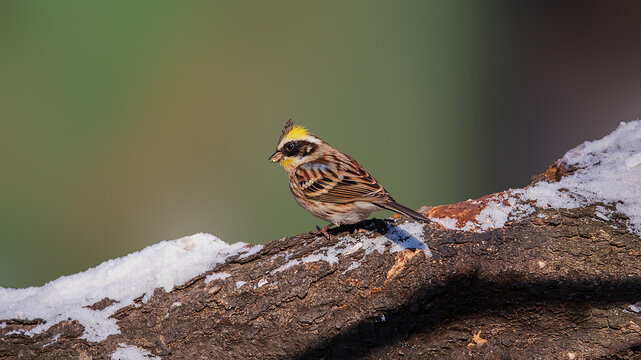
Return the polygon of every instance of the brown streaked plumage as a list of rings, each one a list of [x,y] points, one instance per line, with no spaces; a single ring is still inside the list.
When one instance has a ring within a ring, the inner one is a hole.
[[[286,122],[278,142],[276,152],[269,157],[270,162],[279,162],[288,173],[291,192],[298,203],[315,216],[337,225],[357,223],[367,218],[373,211],[385,209],[400,213],[415,220],[428,221],[425,216],[396,202],[382,186],[350,156],[342,153],[300,126],[295,126],[291,119]]]

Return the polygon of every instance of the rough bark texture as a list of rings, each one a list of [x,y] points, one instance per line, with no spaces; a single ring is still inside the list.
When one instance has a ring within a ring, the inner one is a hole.
[[[628,306],[641,299],[641,240],[627,229],[624,216],[605,219],[595,214],[595,205],[571,210],[541,210],[499,229],[480,233],[446,230],[436,224],[425,224],[425,238],[433,256],[420,249],[366,254],[362,249],[340,255],[337,264],[322,261],[297,264],[279,272],[271,273],[290,259],[300,259],[321,248],[333,245],[340,236],[349,236],[350,231],[334,232],[331,239],[305,234],[269,242],[260,253],[241,259],[231,259],[210,272],[231,273],[230,278],[205,282],[206,273],[167,294],[159,288],[149,301],[122,309],[115,314],[121,333],[96,344],[79,339],[84,328],[75,321],[60,323],[38,336],[5,335],[15,329],[30,329],[37,323],[8,320],[6,328],[0,328],[0,359],[108,359],[120,343],[134,345],[164,359],[382,359],[395,358],[580,359],[587,358],[620,359],[641,358],[641,317]],[[433,216],[439,214],[473,217],[483,205],[484,200],[422,209]],[[364,236],[378,236],[388,230],[390,220],[366,221]],[[558,181],[568,170],[557,164],[535,180]],[[111,302],[107,298],[93,306],[103,308]],[[353,270],[348,267],[357,259],[362,264]],[[237,289],[237,281],[247,282]]]

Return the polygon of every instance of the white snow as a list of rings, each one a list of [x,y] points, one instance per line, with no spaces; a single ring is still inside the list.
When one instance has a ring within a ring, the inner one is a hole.
[[[603,206],[599,205],[596,206],[595,215],[597,216],[603,220],[605,221],[609,221],[612,214],[612,211],[611,211]]]
[[[308,263],[312,262],[325,261],[331,264],[336,264],[339,259],[339,255],[345,256],[361,249],[364,249],[364,256],[376,251],[380,253],[385,253],[388,244],[390,253],[393,253],[407,249],[416,249],[423,250],[427,256],[432,256],[424,238],[424,224],[416,222],[402,223],[404,224],[390,226],[386,234],[378,236],[374,238],[368,238],[359,233],[352,236],[341,237],[334,246],[315,251],[310,255],[305,256],[301,259],[292,259],[270,272],[273,275],[301,263]],[[361,264],[352,263],[345,272],[357,267]]]
[[[205,283],[208,283],[215,280],[220,279],[224,280],[225,279],[232,275],[231,274],[223,272],[219,272],[217,273],[213,273],[205,277]]]
[[[18,329],[9,332],[5,334],[5,336],[12,335],[24,335],[26,332],[26,330],[22,329]]]
[[[264,279],[262,279],[257,283],[256,288],[261,287],[267,284],[268,282],[268,280]]]
[[[641,153],[638,153],[631,156],[627,159],[626,160],[625,164],[628,169],[631,169],[640,165],[641,165]]]
[[[349,249],[345,250],[343,253],[343,255],[348,255],[353,253],[361,249],[363,245],[360,242],[356,244]]]
[[[503,227],[508,220],[514,220],[522,217],[534,212],[534,208],[517,200],[521,190],[514,190],[510,190],[485,200],[484,207],[474,219],[474,221],[468,221],[460,227],[457,219],[448,217],[440,218],[433,217],[429,219],[440,224],[447,229],[478,232],[483,232],[491,229]],[[481,204],[480,200],[467,200],[474,204]]]
[[[586,142],[566,153],[560,161],[578,169],[573,174],[563,177],[560,181],[555,183],[539,182],[534,186],[523,191],[522,199],[536,201],[537,206],[544,208],[574,208],[590,204],[601,203],[615,206],[617,212],[627,215],[630,219],[628,225],[630,230],[641,235],[641,165],[641,120],[621,124],[617,129],[610,134],[599,140]]]
[[[409,222],[395,226],[391,226],[386,234],[372,239],[371,244],[365,239],[363,246],[368,254],[375,250],[381,253],[380,245],[390,241],[391,243],[390,253],[393,253],[407,249],[417,249],[425,251],[426,255],[430,257],[432,256],[431,252],[425,242],[424,235],[424,224],[417,222]]]
[[[172,302],[172,307],[177,307],[182,305],[182,303],[180,302],[174,302],[173,304]]]
[[[73,275],[61,277],[42,286],[17,289],[0,287],[0,319],[42,319],[46,322],[24,333],[29,336],[43,332],[58,322],[70,319],[77,321],[85,327],[83,338],[89,341],[98,342],[113,334],[120,333],[115,319],[109,317],[119,309],[134,304],[134,299],[143,296],[148,299],[156,288],[162,288],[166,291],[171,291],[175,286],[183,284],[197,275],[210,270],[217,264],[224,263],[228,257],[253,251],[253,247],[246,247],[245,243],[228,244],[212,235],[201,233],[171,241],[164,241],[120,258],[109,260],[95,267]],[[102,310],[93,310],[88,307],[105,298],[117,301]]]
[[[449,217],[437,218],[439,217],[430,217],[430,220],[439,224],[443,226],[444,228],[454,230],[461,230],[468,231],[472,229],[471,225],[472,223],[468,221],[465,225],[461,226],[458,226],[458,222],[457,219]]]
[[[263,245],[254,245],[244,253],[239,256],[238,258],[241,259],[248,257],[257,253],[261,250],[263,249]]]
[[[119,347],[113,352],[111,356],[111,360],[161,360],[161,358],[153,355],[146,350],[132,345],[127,345],[123,343],[119,343]]]
[[[294,259],[287,262],[287,263],[271,271],[270,274],[272,275],[274,274],[282,271],[293,266],[301,263],[301,261],[296,259]]]
[[[522,217],[534,212],[534,209],[529,205],[518,203],[516,199],[510,196],[509,193],[505,193],[490,199],[490,205],[485,207],[476,217],[481,231],[486,231],[490,229],[504,226],[510,217]]]
[[[344,274],[359,267],[360,267],[361,263],[356,261],[355,261],[350,264],[350,265],[346,270],[341,273]]]
[[[488,200],[486,205],[474,219],[459,226],[456,219],[448,217],[430,219],[449,229],[480,232],[502,227],[509,220],[517,220],[535,211],[527,202],[531,201],[541,208],[563,208],[570,209],[591,204],[601,203],[617,207],[615,211],[627,215],[630,219],[628,225],[630,230],[641,235],[641,121],[637,120],[629,123],[621,123],[615,131],[599,140],[586,142],[569,151],[562,157],[561,162],[577,170],[573,173],[564,177],[558,182],[539,182],[531,187],[524,189],[509,190]],[[596,215],[603,220],[608,220],[613,212],[599,205]]]
[[[238,281],[235,283],[236,289],[238,289],[247,283],[246,281]]]
[[[58,340],[61,335],[62,334],[56,334],[49,343],[43,345],[43,348],[48,346],[58,341]]]

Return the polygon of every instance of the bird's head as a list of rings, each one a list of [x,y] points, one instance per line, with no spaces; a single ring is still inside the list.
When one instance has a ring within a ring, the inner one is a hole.
[[[294,125],[290,118],[284,126],[275,151],[268,159],[270,162],[279,163],[287,170],[291,170],[304,163],[314,160],[318,154],[318,150],[324,143],[321,139],[310,133],[303,127],[299,125]]]

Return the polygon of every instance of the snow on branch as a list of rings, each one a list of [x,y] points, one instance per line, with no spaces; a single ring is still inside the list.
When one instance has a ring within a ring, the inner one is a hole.
[[[621,124],[615,131],[599,140],[586,142],[569,151],[551,168],[555,173],[545,173],[542,180],[524,189],[512,189],[475,200],[467,200],[473,211],[457,218],[450,217],[446,209],[439,207],[428,211],[432,220],[449,229],[480,232],[502,227],[509,220],[515,221],[533,213],[536,207],[544,209],[572,209],[592,204],[600,204],[599,213],[606,219],[615,211],[629,217],[629,229],[641,236],[641,120]]]
[[[58,322],[70,319],[78,321],[85,329],[82,338],[94,342],[98,342],[113,334],[118,334],[119,330],[115,319],[111,317],[117,310],[134,304],[134,299],[142,297],[142,302],[146,303],[156,288],[162,288],[168,293],[176,286],[181,285],[196,276],[211,269],[216,265],[223,263],[231,256],[249,256],[261,250],[261,245],[250,245],[243,243],[228,244],[212,235],[201,233],[171,241],[164,241],[120,258],[109,260],[95,267],[73,275],[61,277],[40,287],[31,287],[23,289],[0,288],[0,319],[40,319],[45,322],[22,334],[29,336],[42,333]],[[106,302],[105,306],[94,306],[102,301]]]

